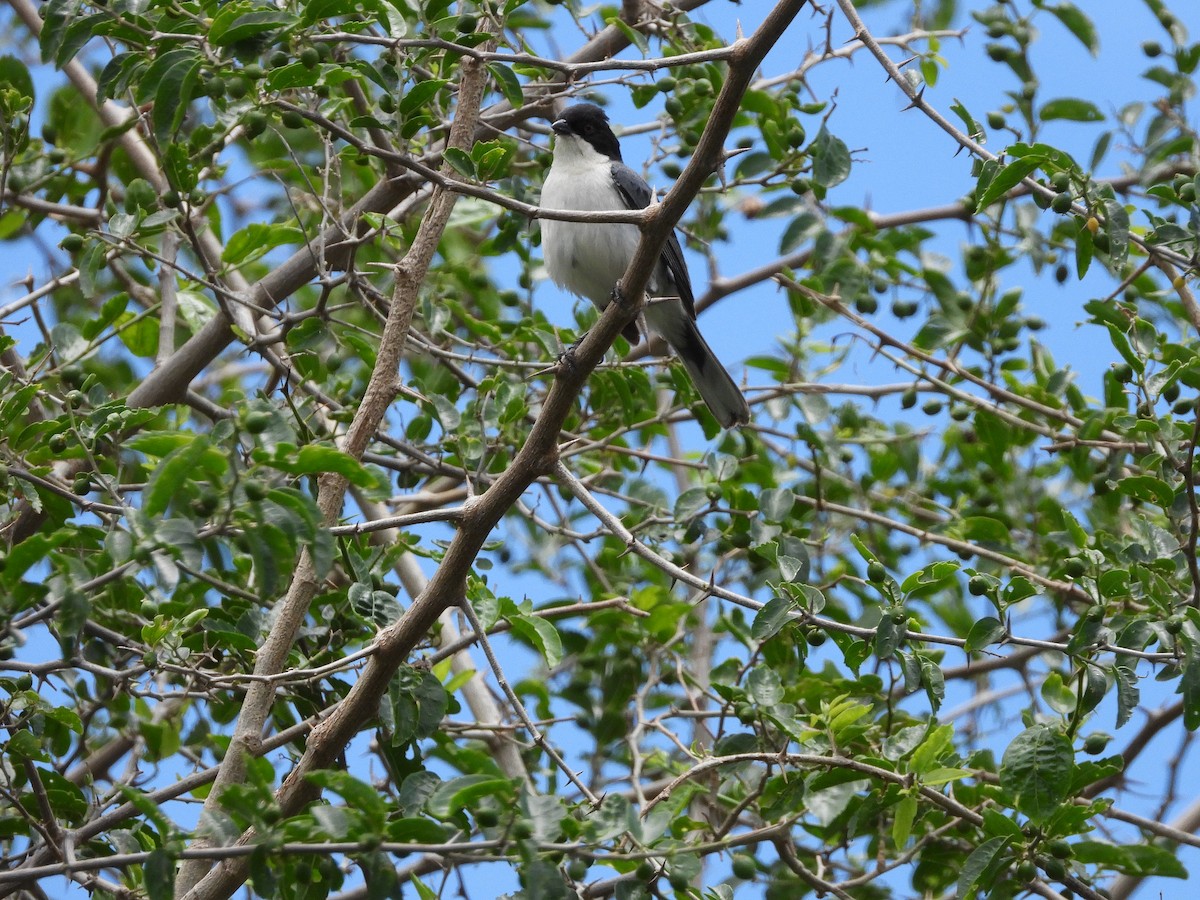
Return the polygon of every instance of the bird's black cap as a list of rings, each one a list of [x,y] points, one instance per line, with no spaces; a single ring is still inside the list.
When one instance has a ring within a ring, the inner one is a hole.
[[[552,129],[556,134],[572,134],[584,140],[600,153],[617,162],[622,162],[622,157],[618,141],[608,123],[608,117],[602,108],[590,103],[579,103],[566,108],[558,119],[553,122]]]

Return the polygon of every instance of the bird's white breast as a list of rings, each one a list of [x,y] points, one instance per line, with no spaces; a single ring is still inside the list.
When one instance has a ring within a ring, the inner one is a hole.
[[[559,286],[604,308],[636,248],[640,235],[636,225],[621,223],[577,223],[544,219],[541,223],[543,257],[548,275]],[[625,205],[612,180],[611,161],[578,139],[559,137],[553,162],[543,186],[541,204],[544,208],[605,211],[624,210]]]

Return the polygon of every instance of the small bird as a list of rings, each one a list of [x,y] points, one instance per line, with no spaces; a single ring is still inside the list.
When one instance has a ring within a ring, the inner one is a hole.
[[[650,186],[635,172],[623,163],[619,143],[602,108],[588,102],[569,106],[551,126],[555,136],[553,160],[542,189],[541,206],[552,209],[609,211],[646,208],[653,198]],[[650,331],[663,337],[683,362],[702,399],[723,428],[747,423],[750,414],[746,399],[697,329],[693,290],[677,235],[672,231],[648,284],[644,319]],[[558,286],[605,309],[639,244],[640,229],[632,223],[580,223],[543,219],[541,226],[543,255],[547,273]],[[633,344],[640,338],[637,324],[630,324],[622,334]]]

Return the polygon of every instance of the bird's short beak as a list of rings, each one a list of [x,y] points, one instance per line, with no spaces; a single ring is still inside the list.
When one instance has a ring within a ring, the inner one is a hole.
[[[570,127],[565,119],[558,119],[552,123],[551,130],[557,135],[563,135],[572,133]]]

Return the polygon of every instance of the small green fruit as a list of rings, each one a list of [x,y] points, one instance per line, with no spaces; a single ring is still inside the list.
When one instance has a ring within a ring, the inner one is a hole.
[[[577,882],[582,880],[586,877],[590,867],[586,861],[582,859],[574,858],[567,865],[566,870],[568,877]]]
[[[1109,735],[1102,733],[1092,733],[1086,738],[1083,745],[1084,752],[1090,755],[1098,755],[1104,752],[1111,738]]]
[[[1054,858],[1062,860],[1068,859],[1074,854],[1070,844],[1066,840],[1060,839],[1055,839],[1048,842],[1046,846],[1048,851]]]
[[[732,874],[737,878],[744,881],[754,880],[758,869],[757,863],[754,857],[746,854],[736,854],[732,860]]]
[[[513,824],[512,831],[513,836],[519,840],[524,840],[532,837],[534,832],[532,823],[526,820],[518,820]]]
[[[1073,204],[1073,196],[1068,192],[1062,192],[1055,195],[1051,202],[1051,208],[1055,213],[1064,214],[1070,211]]]

